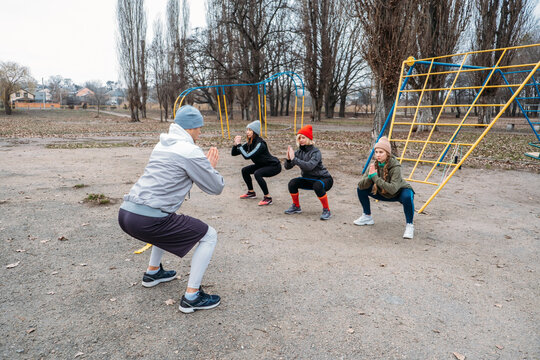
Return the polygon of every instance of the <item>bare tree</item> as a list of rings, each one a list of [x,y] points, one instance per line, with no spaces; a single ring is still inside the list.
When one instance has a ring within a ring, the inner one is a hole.
[[[169,98],[167,92],[167,82],[169,75],[167,72],[167,64],[166,62],[167,56],[163,34],[163,27],[160,19],[158,17],[154,24],[154,36],[149,51],[149,68],[153,78],[153,84],[156,92],[156,96],[159,104],[160,112],[160,121],[164,121],[164,116],[163,112],[165,111],[165,120],[168,116],[168,102]]]
[[[418,36],[416,41],[418,58],[429,58],[439,56],[447,55],[455,53],[460,43],[461,37],[470,21],[472,5],[472,2],[467,0],[450,0],[446,1],[430,0],[423,0],[419,2],[420,13],[417,19]],[[448,77],[448,74],[439,74],[431,76],[428,84],[430,88],[443,88]],[[424,95],[425,99],[432,105],[441,105],[443,92],[438,91],[436,92],[426,92]],[[426,120],[433,123],[441,109],[437,107],[431,107],[430,117],[424,109],[420,110],[427,115],[420,115],[419,119]],[[422,131],[428,128],[424,125],[417,126],[417,131]],[[434,72],[443,72],[448,69],[434,69]],[[419,87],[419,84],[413,84],[413,86]]]
[[[473,42],[473,49],[480,50],[518,46],[523,36],[528,30],[534,20],[532,16],[536,1],[532,0],[477,0],[476,4],[475,21],[477,25]],[[482,66],[495,66],[502,52],[482,52],[474,55],[473,59],[475,64]],[[479,109],[478,124],[490,124],[494,111],[492,107],[484,106]],[[482,93],[478,103],[485,104],[491,103],[497,94],[497,88],[487,88]],[[498,66],[506,66],[512,63],[515,52],[510,51],[505,54]],[[482,84],[489,74],[487,71],[475,72],[475,80],[476,84]],[[502,83],[502,79],[496,72],[490,81],[489,85],[498,85]]]
[[[136,122],[140,121],[139,116],[139,111],[142,111],[142,116],[146,117],[146,96],[147,98],[145,41],[146,35],[146,16],[144,8],[144,0],[118,0],[117,5],[117,19],[118,23],[117,46],[119,62],[122,74],[127,87],[127,92],[132,121]]]
[[[31,85],[34,81],[31,77],[29,68],[18,64],[14,62],[0,62],[0,96],[4,105],[6,115],[12,115],[12,110],[10,100],[10,95],[13,93]]]
[[[92,91],[93,93],[92,97],[94,101],[97,106],[98,110],[97,116],[99,117],[100,113],[100,109],[102,105],[103,104],[107,101],[108,97],[107,92],[107,88],[103,86],[103,84],[98,80],[94,80],[85,83],[85,87]]]
[[[188,87],[187,70],[187,61],[186,57],[188,52],[189,13],[189,7],[186,0],[168,0],[167,7],[166,40],[167,62],[168,70],[166,74],[167,81],[164,87],[164,91],[168,97],[167,102],[172,112],[172,108],[176,99],[180,92]],[[168,109],[166,109],[166,118],[168,114]]]
[[[334,27],[343,34],[339,36],[336,48],[336,54],[335,65],[332,70],[332,76],[327,88],[325,99],[325,110],[327,118],[333,118],[336,104],[340,101],[339,116],[345,118],[345,112],[347,97],[352,88],[357,85],[365,74],[363,71],[366,66],[358,49],[361,45],[361,30],[360,23],[357,17],[350,16],[354,11],[354,5],[350,2],[345,2],[341,4],[341,11],[336,14],[340,19],[335,19],[336,24]]]
[[[51,93],[51,97],[53,102],[57,102],[61,104],[63,96],[65,99],[66,92],[64,88],[63,90],[62,84],[64,80],[64,78],[60,75],[50,76],[47,82],[47,85]]]
[[[301,28],[301,34],[304,45],[304,73],[306,85],[312,99],[312,112],[311,117],[312,121],[320,121],[323,102],[332,78],[332,72],[335,66],[336,57],[338,44],[340,44],[340,38],[343,34],[343,24],[341,20],[340,12],[343,11],[344,2],[340,0],[300,0]]]
[[[375,77],[377,102],[372,135],[374,139],[378,136],[395,99],[395,95],[400,74],[402,61],[412,53],[417,35],[413,20],[417,15],[418,7],[416,2],[412,1],[386,0],[359,0],[355,2],[356,8],[356,14],[359,18],[362,25],[364,37],[364,43],[361,50]]]

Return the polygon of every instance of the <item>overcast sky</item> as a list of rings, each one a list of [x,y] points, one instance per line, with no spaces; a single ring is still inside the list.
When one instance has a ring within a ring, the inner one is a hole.
[[[51,75],[60,75],[66,78],[70,78],[76,83],[81,85],[88,80],[99,80],[104,83],[109,80],[118,81],[119,75],[115,43],[116,24],[115,11],[117,0],[92,0],[88,1],[74,0],[1,0],[2,4],[1,9],[0,32],[3,36],[0,45],[0,61],[14,61],[30,68],[33,77],[40,82],[43,77],[46,82]],[[156,17],[165,14],[167,0],[145,0],[145,6],[148,11],[148,34],[150,35]],[[205,26],[205,0],[188,0],[191,8],[191,28]],[[535,9],[535,16],[540,19],[540,0]]]
[[[116,48],[116,0],[92,0],[88,1],[72,0],[1,0],[0,32],[3,36],[0,42],[0,61],[13,61],[30,68],[32,76],[40,82],[43,76],[45,84],[50,75],[60,75],[65,78],[70,78],[76,83],[81,85],[88,80],[99,80],[104,83],[109,80],[117,81],[119,77]],[[150,35],[156,16],[165,16],[167,0],[145,0],[145,6],[147,10],[148,35]],[[191,17],[191,28],[205,26],[205,0],[189,0]]]

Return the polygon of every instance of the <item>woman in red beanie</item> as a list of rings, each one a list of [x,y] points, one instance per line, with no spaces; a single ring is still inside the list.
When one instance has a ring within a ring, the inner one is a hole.
[[[295,178],[290,181],[288,186],[293,202],[292,206],[284,212],[287,214],[294,214],[302,212],[299,202],[299,189],[314,190],[316,194],[321,202],[323,209],[320,219],[327,220],[331,218],[331,213],[329,209],[327,196],[326,192],[331,189],[333,182],[331,175],[322,163],[322,156],[320,150],[314,146],[312,125],[306,125],[299,130],[296,137],[296,142],[298,146],[298,150],[294,151],[292,147],[288,145],[286,160],[284,166],[287,170],[293,168],[296,164],[301,170],[301,177]]]
[[[411,186],[402,178],[401,171],[401,166],[399,162],[391,153],[391,148],[390,143],[387,137],[381,137],[374,147],[375,149],[374,153],[375,161],[370,166],[358,184],[357,194],[363,208],[363,212],[362,216],[355,220],[354,224],[359,226],[368,225],[373,225],[374,221],[371,214],[369,197],[383,201],[398,201],[403,205],[406,221],[405,231],[403,237],[405,238],[412,239],[414,235],[414,227],[413,223],[414,209],[414,192]]]

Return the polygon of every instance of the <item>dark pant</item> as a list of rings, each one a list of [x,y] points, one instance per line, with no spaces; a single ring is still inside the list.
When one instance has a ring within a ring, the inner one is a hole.
[[[263,177],[271,177],[276,175],[281,172],[281,165],[282,164],[278,163],[274,165],[265,166],[254,164],[242,168],[242,175],[245,182],[249,190],[253,190],[253,185],[251,177],[251,174],[253,174],[257,182],[262,190],[264,195],[268,195],[269,191],[266,183]]]
[[[132,213],[129,211],[120,208],[118,218],[119,224],[124,232],[137,239],[151,244],[180,257],[184,256],[205,236],[208,231],[208,225],[198,219],[185,215],[172,213],[165,217],[150,217]]]
[[[378,193],[374,195],[371,193],[372,189],[372,185],[370,188],[362,190],[357,187],[357,194],[363,208],[363,212],[367,215],[371,215],[370,204],[369,197],[382,201],[388,201],[393,202],[398,201],[402,204],[406,219],[406,223],[413,223],[414,211],[414,193],[412,189],[406,188],[400,189],[396,195],[390,199],[383,196]]]
[[[318,197],[322,197],[332,188],[333,182],[332,177],[328,177],[319,179],[315,179],[300,177],[290,180],[288,187],[290,194],[296,194],[300,188],[307,190],[314,190]]]

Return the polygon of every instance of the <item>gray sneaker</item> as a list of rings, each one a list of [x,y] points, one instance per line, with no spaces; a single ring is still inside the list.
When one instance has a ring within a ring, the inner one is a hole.
[[[301,207],[298,207],[294,204],[292,204],[290,208],[284,211],[284,213],[289,215],[292,214],[300,213],[302,212]]]
[[[320,217],[321,220],[326,220],[330,219],[332,215],[331,214],[330,210],[325,208],[322,213]]]

